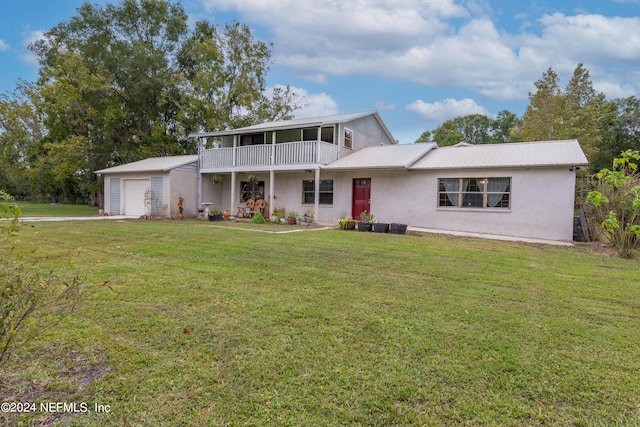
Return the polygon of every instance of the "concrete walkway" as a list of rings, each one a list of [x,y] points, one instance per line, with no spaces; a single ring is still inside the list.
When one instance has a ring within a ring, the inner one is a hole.
[[[19,218],[19,222],[51,222],[68,221],[101,220],[116,220],[137,219],[140,217],[136,216],[116,215],[109,216],[98,216],[76,217],[23,217]]]
[[[508,241],[542,244],[573,247],[573,243],[566,241],[561,241],[527,238],[479,233],[475,233],[452,231],[414,227],[407,227],[407,231],[411,231],[427,233],[441,234],[488,239]]]

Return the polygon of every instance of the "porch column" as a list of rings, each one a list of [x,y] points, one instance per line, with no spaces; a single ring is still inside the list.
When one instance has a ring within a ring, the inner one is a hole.
[[[236,216],[237,212],[236,195],[236,172],[234,171],[232,172],[231,173],[231,192],[230,190],[231,198],[231,205],[229,211],[230,212],[230,216]]]
[[[269,208],[269,218],[273,215],[274,209],[274,195],[275,181],[274,183],[275,177],[275,173],[273,169],[270,170],[269,181],[269,198],[268,202]]]
[[[236,165],[236,159],[237,149],[238,137],[239,136],[235,135],[233,137],[233,142],[232,161],[232,166],[235,167]]]
[[[318,166],[315,170],[315,177],[314,200],[314,222],[319,223],[319,204],[320,182],[320,169]]]
[[[202,165],[202,148],[204,145],[205,138],[199,138],[198,141],[197,151],[198,155],[198,159],[197,182],[197,198],[196,202],[197,204],[196,208],[198,209],[201,205],[202,199],[202,175],[201,171]]]
[[[270,164],[273,165],[275,164],[276,146],[276,131],[274,131],[272,132],[271,151],[271,160]]]
[[[318,127],[317,132],[316,152],[315,155],[315,163],[320,163],[320,152],[321,132],[321,127]]]

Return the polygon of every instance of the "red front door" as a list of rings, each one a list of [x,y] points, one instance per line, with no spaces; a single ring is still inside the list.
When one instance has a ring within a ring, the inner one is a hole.
[[[371,178],[359,178],[353,180],[353,190],[352,215],[354,219],[358,220],[360,217],[360,213],[365,210],[370,212],[371,186]]]

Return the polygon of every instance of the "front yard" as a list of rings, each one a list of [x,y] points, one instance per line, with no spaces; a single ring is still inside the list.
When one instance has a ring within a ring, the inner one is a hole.
[[[37,248],[55,266],[71,251],[75,267],[100,286],[94,286],[81,309],[22,350],[0,372],[0,402],[58,402],[87,404],[88,412],[0,414],[0,424],[44,424],[59,421],[81,426],[174,425],[498,425],[502,426],[593,425],[638,425],[640,421],[640,288],[638,260],[624,260],[576,249],[431,235],[421,237],[325,230],[285,234],[259,233],[233,227],[221,228],[204,221],[134,221],[38,223],[23,226],[19,236],[21,246]]]

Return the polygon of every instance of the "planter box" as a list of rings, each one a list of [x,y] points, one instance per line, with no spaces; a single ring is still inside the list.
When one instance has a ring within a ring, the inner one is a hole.
[[[389,230],[389,224],[387,223],[374,223],[373,226],[373,231],[379,233],[387,233]]]
[[[365,222],[360,222],[360,221],[357,223],[358,227],[358,231],[368,232],[372,231],[372,228],[373,224]]]
[[[406,234],[407,226],[407,224],[403,224],[394,223],[390,224],[389,233],[396,234]]]
[[[210,221],[221,221],[222,219],[222,214],[217,214],[215,215],[208,215],[209,222]]]
[[[291,225],[296,225],[296,218],[288,217],[287,219],[287,223]]]

